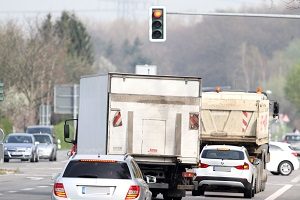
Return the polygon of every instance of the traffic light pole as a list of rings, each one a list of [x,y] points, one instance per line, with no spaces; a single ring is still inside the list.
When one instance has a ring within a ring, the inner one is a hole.
[[[167,12],[167,14],[174,15],[194,15],[211,16],[219,16],[236,17],[252,17],[269,18],[279,18],[296,19],[300,19],[300,15],[296,15],[280,14],[263,14],[245,13],[213,13],[201,12],[197,13],[187,12]]]

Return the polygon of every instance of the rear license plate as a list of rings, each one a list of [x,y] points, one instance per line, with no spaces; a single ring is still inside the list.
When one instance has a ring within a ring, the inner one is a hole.
[[[213,169],[215,171],[227,172],[231,172],[231,167],[219,166],[214,166]]]
[[[94,186],[96,187],[90,186],[82,186],[82,194],[95,194],[110,195],[111,190],[110,189],[112,188],[108,187],[98,187]]]

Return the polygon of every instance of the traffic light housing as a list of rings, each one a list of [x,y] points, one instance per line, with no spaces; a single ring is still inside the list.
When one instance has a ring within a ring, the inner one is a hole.
[[[0,101],[3,101],[4,99],[4,83],[0,81]]]
[[[162,6],[154,6],[150,8],[149,16],[150,14],[149,27],[149,40],[152,42],[164,42],[166,39],[166,8]]]

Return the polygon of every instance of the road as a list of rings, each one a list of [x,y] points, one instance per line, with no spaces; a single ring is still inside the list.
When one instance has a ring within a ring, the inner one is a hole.
[[[8,163],[4,163],[0,164],[0,169],[13,169],[18,171],[17,173],[13,174],[0,175],[0,181],[1,185],[0,190],[0,200],[17,200],[21,199],[40,200],[50,199],[50,196],[53,184],[52,177],[62,170],[67,160],[66,151],[58,151],[58,160],[55,162],[50,162],[46,160],[41,160],[37,163],[23,162],[17,160],[13,160]],[[258,200],[298,200],[300,199],[300,170],[298,170],[293,172],[290,176],[275,176],[269,173],[266,189],[265,191],[255,195],[253,199]],[[183,198],[183,200],[206,199],[222,200],[235,199],[233,200],[243,199],[242,193],[228,193],[206,192],[205,196],[197,197],[193,197],[190,192],[187,192],[187,196]],[[158,195],[157,200],[163,199]]]

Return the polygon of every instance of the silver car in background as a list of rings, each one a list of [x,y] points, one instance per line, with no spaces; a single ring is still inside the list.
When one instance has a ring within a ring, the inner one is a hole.
[[[97,199],[102,200],[123,200],[127,199],[142,200],[151,200],[152,194],[147,184],[143,179],[143,175],[135,161],[131,156],[121,155],[76,155],[70,158],[63,172],[55,178],[52,195],[52,200],[82,199],[87,200],[93,200]]]
[[[38,162],[39,160],[38,151],[38,147],[37,149],[38,142],[36,142],[34,136],[26,133],[12,133],[7,136],[4,142],[4,162],[9,162],[9,160],[14,159],[20,159],[24,161],[30,160],[30,162]]]
[[[57,159],[57,146],[58,145],[54,144],[53,137],[49,134],[45,133],[42,133],[38,134],[33,134],[34,137],[37,142],[39,142],[38,146],[39,158],[45,159],[49,159],[49,161],[56,161]]]

